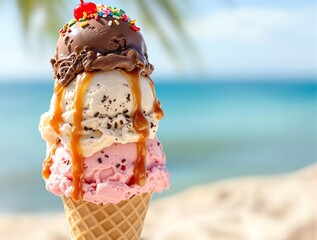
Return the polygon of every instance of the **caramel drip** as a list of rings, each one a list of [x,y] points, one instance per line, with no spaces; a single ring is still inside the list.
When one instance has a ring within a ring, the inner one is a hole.
[[[58,145],[60,141],[61,140],[57,140],[55,144],[53,146],[49,154],[45,160],[44,159],[42,171],[42,175],[44,179],[48,179],[51,173],[51,172],[50,168],[53,163],[53,156],[54,156]]]
[[[60,133],[60,123],[64,122],[63,121],[62,114],[63,113],[62,106],[62,101],[65,90],[65,89],[63,86],[56,82],[54,89],[55,98],[54,107],[54,111],[52,116],[50,120],[50,124],[54,131],[58,134]]]
[[[58,134],[60,133],[60,123],[63,123],[62,112],[63,114],[62,105],[62,100],[65,90],[63,86],[56,82],[55,84],[54,91],[55,96],[54,109],[52,117],[50,119],[50,124],[54,131]],[[60,141],[59,139],[58,139],[51,149],[51,151],[47,157],[44,161],[43,164],[42,174],[43,178],[48,179],[51,173],[50,168],[53,163],[53,157],[55,154],[57,146]]]
[[[76,85],[74,102],[73,119],[73,124],[70,136],[70,149],[72,156],[72,185],[73,189],[71,195],[71,196],[74,201],[78,201],[82,200],[83,196],[82,186],[82,182],[84,175],[84,158],[82,152],[81,143],[82,131],[82,127],[81,123],[83,118],[82,114],[84,109],[84,96],[93,76],[93,73],[84,72],[79,78]]]
[[[163,118],[164,117],[164,113],[161,107],[161,104],[157,97],[154,85],[154,83],[151,78],[146,78],[151,88],[153,96],[154,96],[153,109],[154,113],[155,111],[155,116],[157,120],[159,120]]]
[[[136,142],[137,148],[137,157],[133,171],[133,175],[130,180],[128,185],[137,184],[142,187],[146,181],[146,155],[147,151],[146,142],[149,136],[149,124],[143,113],[142,108],[142,98],[140,78],[140,69],[136,68],[130,72],[120,71],[127,76],[130,82],[130,85],[133,102],[133,106],[132,117],[135,131],[140,135],[139,139],[137,143]]]

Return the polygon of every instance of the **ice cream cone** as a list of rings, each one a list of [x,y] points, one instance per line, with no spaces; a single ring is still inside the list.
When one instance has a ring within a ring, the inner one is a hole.
[[[98,205],[90,202],[75,202],[70,198],[62,197],[65,210],[70,227],[71,239],[74,240],[102,240],[110,239],[122,240],[124,239],[129,240],[139,240],[143,226],[144,221],[148,208],[152,194],[153,193],[146,193],[141,195],[135,195],[130,199],[122,201],[117,204]]]

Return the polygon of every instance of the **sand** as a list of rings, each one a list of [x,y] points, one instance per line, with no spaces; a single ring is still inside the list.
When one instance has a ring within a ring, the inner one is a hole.
[[[201,240],[317,240],[317,164],[300,171],[282,176],[266,177],[253,177],[231,180],[194,187],[183,192],[152,203],[149,210],[141,239],[148,240],[190,240],[194,239]],[[0,239],[13,240],[44,240],[63,240],[69,239],[66,219],[63,213],[51,215],[18,215],[0,216]]]

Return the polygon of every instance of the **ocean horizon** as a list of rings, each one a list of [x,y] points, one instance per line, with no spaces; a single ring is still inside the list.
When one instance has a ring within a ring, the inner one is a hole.
[[[289,172],[314,163],[317,159],[317,83],[311,77],[290,82],[284,79],[267,81],[211,81],[189,81],[185,82],[165,81],[156,83],[156,91],[165,112],[165,118],[161,121],[158,136],[167,155],[167,164],[172,176],[172,184],[170,190],[160,194],[155,194],[155,199],[181,191],[192,186],[225,179],[250,175],[269,175]],[[54,212],[63,210],[60,198],[47,192],[41,176],[41,167],[45,154],[45,144],[38,131],[38,125],[41,114],[48,110],[51,96],[53,92],[53,81],[45,82],[0,82],[0,107],[2,112],[0,120],[0,131],[2,135],[0,142],[0,157],[2,165],[0,169],[0,189],[3,196],[0,200],[0,213],[35,212]]]

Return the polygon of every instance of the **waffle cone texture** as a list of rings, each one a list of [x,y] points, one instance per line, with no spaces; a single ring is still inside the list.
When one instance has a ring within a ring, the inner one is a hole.
[[[136,195],[129,199],[122,201],[117,204],[98,205],[90,202],[75,202],[70,198],[62,197],[62,199],[67,217],[70,227],[71,239],[74,240],[139,240],[150,201],[152,193],[147,193],[140,195]]]

